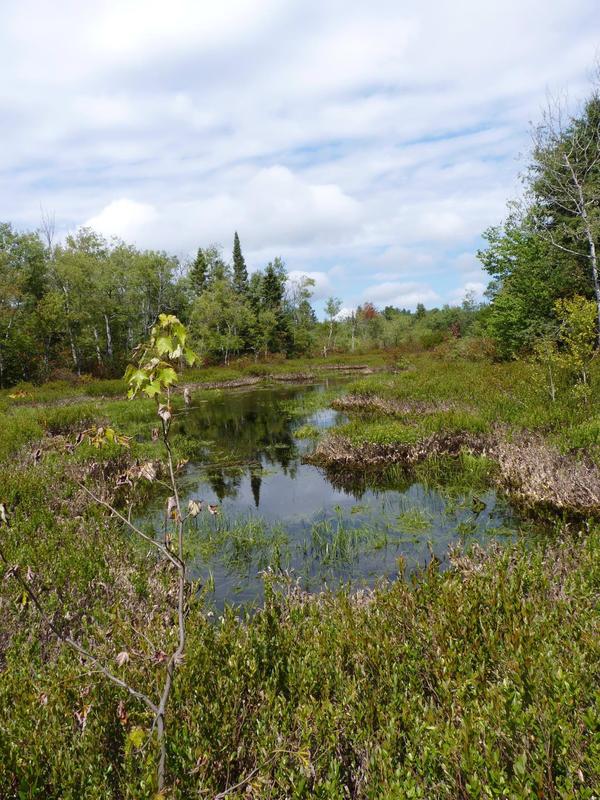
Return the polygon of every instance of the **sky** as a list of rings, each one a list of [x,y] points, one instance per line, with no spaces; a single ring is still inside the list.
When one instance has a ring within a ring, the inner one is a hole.
[[[279,254],[294,277],[305,273],[314,279],[317,307],[333,294],[349,309],[366,301],[409,308],[459,302],[470,291],[480,298],[487,282],[475,256],[484,229],[503,220],[507,200],[521,192],[520,176],[527,162],[531,123],[538,119],[549,95],[580,99],[587,94],[600,47],[600,5],[597,0],[267,0],[93,0],[1,0],[0,5],[0,219],[21,228],[38,228],[43,211],[54,216],[59,237],[84,224],[144,247],[164,249],[186,259],[199,247],[219,242],[229,255],[236,229],[250,270],[259,268]]]

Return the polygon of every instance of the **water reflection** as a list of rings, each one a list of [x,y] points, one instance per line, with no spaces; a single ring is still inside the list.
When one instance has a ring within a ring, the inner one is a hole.
[[[194,455],[183,476],[182,495],[186,504],[190,498],[220,505],[221,513],[215,520],[203,515],[189,540],[195,554],[192,564],[194,574],[214,580],[214,599],[218,606],[230,601],[260,601],[262,589],[259,571],[268,567],[289,570],[301,577],[304,586],[315,589],[341,581],[372,583],[379,577],[395,577],[400,556],[408,571],[427,562],[432,553],[443,561],[451,544],[458,541],[489,542],[491,537],[507,539],[514,535],[515,518],[506,503],[489,490],[475,499],[469,493],[451,492],[413,482],[415,478],[396,476],[393,483],[377,489],[362,476],[353,476],[352,480],[331,480],[314,466],[302,463],[302,456],[313,443],[296,435],[299,427],[309,425],[323,430],[344,421],[344,416],[330,409],[317,409],[319,395],[332,389],[332,384],[264,388],[216,395],[179,419],[176,433],[195,443]],[[159,502],[145,519],[158,525],[163,511]]]

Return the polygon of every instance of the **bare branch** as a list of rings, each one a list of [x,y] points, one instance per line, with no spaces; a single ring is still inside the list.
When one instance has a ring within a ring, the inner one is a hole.
[[[85,648],[69,636],[65,636],[52,621],[46,612],[37,594],[29,584],[21,576],[18,568],[12,572],[12,576],[16,579],[20,586],[25,592],[44,621],[57,638],[77,652],[83,658],[90,663],[109,680],[116,685],[125,690],[134,697],[144,702],[154,714],[158,714],[158,709],[148,696],[132,687],[120,678],[109,671],[102,663]],[[10,570],[11,565],[1,545],[0,547],[0,558]]]
[[[109,503],[96,495],[80,482],[76,482],[78,486],[91,497],[94,501],[108,509],[115,516],[119,519],[131,530],[162,553],[167,558],[180,570],[180,561],[166,546],[142,531],[127,518],[117,510]]]

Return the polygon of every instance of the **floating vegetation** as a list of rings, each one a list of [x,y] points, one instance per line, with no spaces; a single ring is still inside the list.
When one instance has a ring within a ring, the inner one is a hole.
[[[431,528],[433,520],[430,514],[418,508],[415,508],[404,512],[397,517],[398,523],[402,530],[408,532],[421,532]]]
[[[294,430],[294,434],[297,439],[317,439],[321,435],[322,431],[314,425],[303,425],[298,428]]]

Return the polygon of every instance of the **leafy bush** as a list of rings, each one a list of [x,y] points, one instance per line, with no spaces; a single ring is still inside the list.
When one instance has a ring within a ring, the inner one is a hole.
[[[431,350],[444,341],[446,337],[445,333],[442,331],[427,331],[422,333],[419,340],[421,347],[426,350]]]

